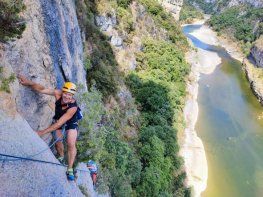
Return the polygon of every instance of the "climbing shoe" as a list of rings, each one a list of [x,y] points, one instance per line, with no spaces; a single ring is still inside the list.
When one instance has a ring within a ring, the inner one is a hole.
[[[61,156],[57,158],[58,160],[61,164],[65,164],[65,161],[63,156]]]
[[[75,179],[73,168],[69,168],[71,169],[68,169],[66,173],[67,175],[68,180],[72,181],[76,180]]]

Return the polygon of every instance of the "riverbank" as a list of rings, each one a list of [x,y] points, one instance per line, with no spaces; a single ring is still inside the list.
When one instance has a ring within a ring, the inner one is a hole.
[[[187,176],[186,182],[187,186],[191,186],[193,190],[193,196],[200,196],[202,192],[206,189],[208,173],[207,161],[203,144],[201,140],[197,135],[195,128],[195,124],[197,120],[198,116],[198,106],[197,102],[198,88],[198,82],[200,73],[209,74],[213,72],[217,65],[221,63],[221,59],[215,53],[198,48],[197,50],[194,50],[186,54],[186,58],[189,64],[191,64],[191,72],[189,76],[189,81],[187,89],[188,93],[188,98],[185,106],[184,111],[185,120],[187,127],[184,132],[183,141],[181,145],[181,149],[180,153],[184,159]],[[223,37],[218,37],[216,33],[204,25],[204,20],[193,23],[196,25],[203,25],[202,27],[189,34],[196,38],[200,41],[206,44],[224,47],[230,56],[244,63],[246,60],[239,47],[238,44]],[[249,70],[247,67],[245,71]],[[252,71],[254,73],[252,68],[251,74]]]
[[[250,87],[252,91],[257,98],[259,102],[263,105],[263,87],[262,72],[262,67],[258,66],[254,60],[252,61],[245,57],[245,56],[242,52],[240,47],[238,43],[235,42],[223,35],[218,37],[219,45],[225,48],[225,49],[229,54],[232,58],[239,60],[242,64],[242,69],[244,70],[246,77],[250,84]],[[263,53],[262,51],[261,54]],[[255,58],[257,57],[252,57]]]
[[[198,105],[197,101],[198,91],[198,82],[200,73],[209,74],[213,72],[217,65],[221,64],[221,59],[216,53],[199,48],[197,50],[193,50],[186,54],[187,61],[191,66],[191,72],[189,76],[189,81],[187,87],[188,96],[184,110],[184,114],[185,120],[187,127],[184,133],[184,140],[180,152],[185,162],[185,167],[187,175],[186,184],[192,187],[193,196],[198,197],[206,189],[208,174],[208,169],[206,156],[205,151],[203,144],[201,140],[197,135],[195,130],[195,126],[198,116]],[[216,36],[216,33],[204,25],[205,20],[194,23],[198,25],[202,25],[202,27],[189,34],[203,42],[210,45],[218,45],[219,42]]]

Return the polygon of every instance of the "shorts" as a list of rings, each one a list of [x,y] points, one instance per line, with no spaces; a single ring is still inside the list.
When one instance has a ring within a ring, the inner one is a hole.
[[[70,123],[62,125],[63,126],[57,129],[58,130],[63,130],[65,127],[65,130],[74,129],[78,130],[78,122],[72,122],[74,123]],[[52,123],[54,123],[58,120],[53,119]]]
[[[95,180],[97,176],[97,172],[90,172],[90,174],[93,180],[95,177]]]
[[[78,133],[79,136],[78,128],[78,124],[76,121],[75,123],[65,124],[61,127],[56,130],[62,130],[63,138],[62,138],[58,140],[57,141],[58,137],[56,134],[56,131],[54,131],[52,132],[54,141],[60,142],[64,140],[65,138],[66,140],[66,131],[68,131],[70,129],[75,129]],[[55,120],[53,120],[53,123],[57,121]]]
[[[75,123],[65,124],[65,129],[66,131],[70,129],[76,129],[77,131],[78,127],[78,123],[77,122],[73,122]],[[59,129],[61,129],[64,127],[62,126],[63,127]]]

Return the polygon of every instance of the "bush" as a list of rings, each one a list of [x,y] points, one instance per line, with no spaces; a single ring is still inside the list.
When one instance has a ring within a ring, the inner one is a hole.
[[[142,163],[141,181],[137,184],[136,189],[139,196],[157,196],[164,195],[171,196],[175,194],[182,195],[187,191],[181,184],[177,189],[171,183],[176,182],[178,186],[178,181],[176,176],[174,176],[182,164],[182,160],[178,155],[179,148],[177,144],[177,130],[173,126],[176,121],[179,121],[175,118],[181,111],[185,93],[185,78],[189,71],[189,67],[183,59],[183,54],[177,50],[174,44],[167,42],[150,39],[143,40],[143,52],[137,54],[137,58],[138,66],[135,72],[130,73],[126,80],[126,84],[129,86],[141,112],[141,123],[139,139],[140,147],[139,146],[140,159]]]
[[[15,0],[9,1],[11,0],[0,0],[0,27],[1,25],[0,32],[0,42],[4,42],[14,37],[19,37],[23,32],[26,26],[24,21],[23,20],[19,15],[19,13],[25,10],[25,6],[23,2],[24,1]]]
[[[195,6],[190,5],[188,1],[184,1],[183,4],[183,6],[180,12],[180,16],[179,20],[184,23],[189,23],[193,22],[194,19],[203,19],[203,15],[202,12],[201,12],[194,7]]]
[[[14,74],[12,74],[8,77],[4,77],[3,70],[4,72],[4,69],[1,65],[0,68],[0,91],[6,91],[4,92],[10,93],[10,86],[9,88],[10,83],[13,83],[14,82],[16,78]]]
[[[157,0],[139,0],[139,2],[143,4],[147,10],[147,11],[152,17],[158,26],[168,31],[169,39],[171,42],[175,43],[180,50],[184,52],[188,50],[188,43],[186,39],[186,38],[181,31],[181,28],[174,22],[174,18],[170,15],[172,14],[167,13]]]
[[[133,1],[131,0],[117,0],[118,7],[119,6],[124,8],[128,8],[129,4]]]
[[[128,33],[128,34],[134,30],[133,18],[131,13],[127,10],[122,7],[118,7],[117,10],[117,15],[119,23],[118,28],[120,32],[120,33],[124,33],[124,34]]]
[[[114,95],[118,90],[119,77],[123,75],[118,69],[117,63],[114,57],[114,53],[106,35],[105,35],[95,26],[94,21],[94,15],[91,13],[97,13],[95,1],[86,0],[84,1],[77,1],[77,11],[78,17],[81,22],[83,30],[86,34],[86,40],[91,46],[92,50],[91,54],[88,54],[85,64],[85,68],[87,69],[87,83],[90,88],[95,85],[98,90],[102,93],[105,99],[110,95]]]

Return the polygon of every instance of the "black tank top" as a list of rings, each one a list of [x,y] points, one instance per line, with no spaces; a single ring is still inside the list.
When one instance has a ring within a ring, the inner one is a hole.
[[[57,100],[55,104],[55,114],[53,118],[53,119],[57,120],[64,115],[67,111],[69,109],[73,107],[78,107],[76,101],[73,103],[66,104],[62,105],[61,102],[62,98],[61,98]],[[66,124],[74,123],[77,122],[77,113],[75,113],[72,118],[67,121]],[[68,106],[64,109],[62,109],[62,107],[66,107],[64,106]]]

